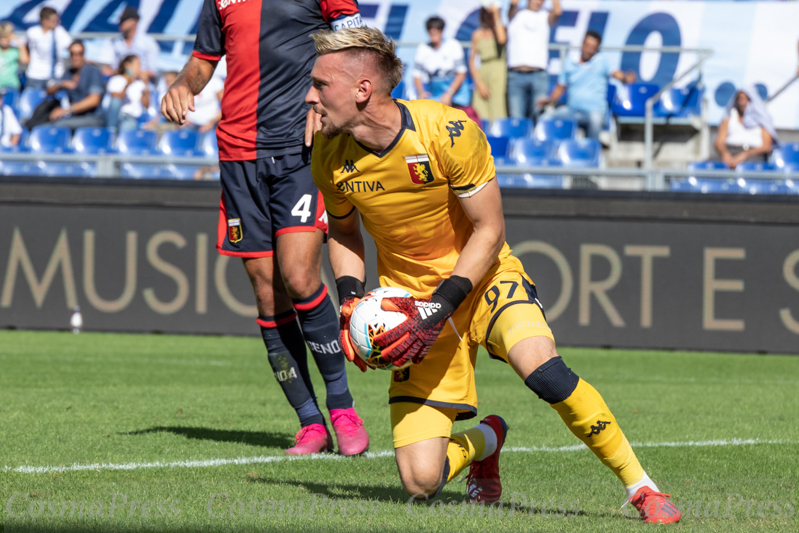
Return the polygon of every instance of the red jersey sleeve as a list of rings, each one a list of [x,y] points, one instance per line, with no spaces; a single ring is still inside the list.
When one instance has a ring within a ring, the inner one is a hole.
[[[225,54],[224,35],[222,30],[223,24],[219,10],[216,4],[216,0],[204,0],[194,46],[193,55],[197,58],[215,61],[219,60]]]
[[[320,0],[320,6],[322,15],[325,21],[329,23],[331,28],[335,31],[344,28],[359,27],[363,26],[356,0]]]

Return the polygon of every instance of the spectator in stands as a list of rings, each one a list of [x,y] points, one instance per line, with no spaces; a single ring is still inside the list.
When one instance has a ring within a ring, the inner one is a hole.
[[[575,62],[569,55],[565,61],[557,84],[549,97],[539,100],[539,105],[544,106],[558,103],[568,87],[567,106],[556,109],[553,113],[547,114],[546,118],[558,117],[575,120],[586,133],[586,137],[597,139],[606,122],[608,106],[607,101],[608,77],[612,77],[625,83],[635,83],[636,74],[630,70],[626,73],[613,69],[606,55],[598,53],[602,38],[597,32],[589,29],[584,38],[579,62]]]
[[[726,106],[726,114],[719,127],[715,147],[721,158],[731,169],[744,161],[763,162],[767,161],[773,147],[778,141],[773,122],[755,86],[747,86],[737,91]]]
[[[142,78],[146,83],[155,78],[158,71],[158,56],[160,52],[160,48],[156,41],[144,31],[139,31],[138,23],[140,18],[138,11],[135,7],[129,5],[125,7],[120,18],[119,29],[122,35],[112,40],[113,60],[111,67],[104,68],[104,73],[109,76],[114,74],[119,67],[120,62],[129,55],[134,55],[140,58],[142,74]]]
[[[45,123],[72,129],[80,127],[103,127],[105,120],[101,108],[101,104],[105,90],[105,82],[102,75],[98,69],[86,63],[84,55],[85,49],[82,41],[74,41],[69,47],[71,67],[60,79],[49,84],[46,91],[50,97],[37,107],[32,116],[25,124],[30,129],[38,125]],[[60,101],[54,96],[60,91],[64,91],[69,103],[69,107],[62,107]]]
[[[551,12],[542,8],[544,0],[528,0],[527,8],[520,11],[517,0],[510,0],[507,52],[508,74],[507,88],[509,113],[512,118],[529,118],[536,121],[542,110],[536,106],[536,102],[547,95],[549,87],[549,77],[546,71],[549,57],[549,48],[550,28],[555,25],[562,13],[559,0],[554,0]]]
[[[19,143],[22,132],[22,128],[13,111],[9,105],[2,105],[2,116],[0,116],[0,148],[9,148],[17,146]]]
[[[53,8],[45,7],[40,10],[40,25],[29,28],[26,34],[26,44],[30,59],[26,73],[26,87],[35,88],[45,88],[49,81],[61,77],[64,73],[64,67],[62,59],[72,40],[68,33],[60,24],[60,19],[58,14]]]
[[[9,22],[5,22],[0,25],[0,93],[9,90],[20,90],[20,65],[27,65],[29,61],[29,57],[27,49],[22,43],[14,34],[14,25]]]
[[[445,105],[464,108],[471,105],[471,94],[464,82],[466,78],[467,69],[464,50],[460,43],[454,39],[443,40],[444,20],[436,15],[426,20],[426,27],[431,42],[419,45],[415,58],[414,71],[414,82],[418,98],[431,98],[437,100]]]
[[[147,84],[142,79],[141,64],[139,58],[134,55],[128,55],[121,61],[117,75],[113,76],[108,82],[106,90],[110,97],[110,101],[106,115],[106,126],[117,131],[133,130],[138,128],[139,119],[150,105],[150,92]]]
[[[505,47],[507,40],[506,29],[502,22],[499,3],[492,0],[490,4],[480,9],[480,26],[472,33],[472,44],[469,57],[469,67],[476,90],[473,95],[472,105],[479,116],[491,122],[497,119],[507,117],[506,89],[507,85],[507,69]],[[476,59],[479,55],[481,65],[479,70],[476,65]]]
[[[221,107],[221,103],[224,92],[224,81],[218,76],[214,75],[200,93],[194,97],[194,111],[190,111],[187,115],[188,125],[195,128],[201,133],[205,133],[214,130],[217,124],[222,119]]]

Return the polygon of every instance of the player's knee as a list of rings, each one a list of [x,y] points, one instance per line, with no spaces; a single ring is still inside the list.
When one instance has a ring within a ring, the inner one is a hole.
[[[435,473],[427,472],[413,472],[406,475],[401,475],[401,482],[404,489],[408,494],[419,499],[425,499],[437,492],[441,484],[441,474],[436,475]]]
[[[525,384],[542,399],[551,404],[559,403],[567,399],[574,391],[579,381],[579,377],[568,367],[560,356],[556,356],[539,366],[536,370],[529,374],[525,380]]]
[[[306,298],[313,294],[319,287],[321,281],[318,272],[314,272],[310,267],[303,266],[298,265],[297,267],[291,268],[289,272],[284,272],[283,275],[286,288],[290,296],[295,299]]]

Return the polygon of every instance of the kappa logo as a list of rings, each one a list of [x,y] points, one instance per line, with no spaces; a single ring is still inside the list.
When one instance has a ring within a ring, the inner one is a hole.
[[[228,238],[231,243],[236,243],[240,242],[243,238],[243,231],[240,219],[236,218],[237,219],[228,219]]]
[[[423,320],[430,317],[441,309],[441,304],[432,302],[416,301],[415,304]]]
[[[428,154],[421,154],[414,156],[405,156],[406,162],[408,167],[411,179],[413,183],[424,185],[432,182],[434,178],[430,164]]]
[[[596,425],[590,425],[591,431],[586,437],[590,437],[593,435],[599,435],[601,431],[603,431],[607,426],[611,424],[611,422],[598,420]]]
[[[341,171],[342,173],[346,173],[359,172],[361,171],[356,167],[354,160],[345,160],[344,164]]]
[[[465,120],[458,121],[450,121],[446,128],[449,134],[451,141],[451,147],[454,147],[456,137],[460,137],[461,133],[464,129]]]

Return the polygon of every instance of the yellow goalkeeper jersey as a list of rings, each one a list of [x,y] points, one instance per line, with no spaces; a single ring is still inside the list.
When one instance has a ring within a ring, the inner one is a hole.
[[[323,195],[328,216],[335,218],[347,217],[355,208],[360,212],[364,226],[376,242],[380,285],[400,287],[419,298],[429,298],[442,279],[449,277],[464,246],[473,232],[473,227],[456,196],[471,196],[496,177],[494,163],[487,140],[481,129],[461,111],[430,100],[397,101],[402,117],[401,132],[383,152],[378,153],[360,144],[348,133],[328,140],[318,133],[314,141],[312,168],[315,183]],[[496,262],[501,262],[510,256],[510,248],[505,243]]]

